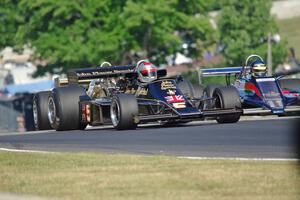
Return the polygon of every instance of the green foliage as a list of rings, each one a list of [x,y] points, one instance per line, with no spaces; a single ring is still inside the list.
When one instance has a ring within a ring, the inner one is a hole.
[[[35,59],[43,60],[47,62],[46,66],[38,68],[38,75],[48,72],[54,72],[61,68],[64,72],[71,68],[98,66],[102,61],[109,61],[115,64],[126,64],[147,58],[156,63],[165,63],[165,57],[179,52],[193,58],[197,58],[214,44],[214,46],[219,35],[219,43],[224,47],[223,54],[226,60],[226,65],[235,66],[241,65],[249,54],[258,54],[266,58],[267,47],[265,39],[269,32],[274,33],[278,32],[277,25],[269,13],[272,0],[220,0],[126,0],[122,1],[114,0],[72,0],[68,1],[46,0],[1,0],[0,5],[0,49],[8,45],[20,49],[25,43],[36,50]],[[286,55],[286,41],[273,45],[273,61],[274,65],[282,62]],[[209,22],[207,12],[213,10],[221,10],[218,22],[220,30],[214,30]],[[184,43],[188,46],[186,50],[181,47]],[[190,74],[193,79],[197,80]]]
[[[21,19],[18,8],[17,9],[18,0],[1,0],[0,3],[0,47],[11,46],[15,45],[14,36],[15,32],[16,32]]]
[[[0,38],[0,47],[17,44],[19,45],[28,44],[36,49],[36,59],[47,60],[47,66],[39,68],[38,75],[48,71],[53,72],[57,68],[62,68],[64,72],[71,68],[95,66],[106,60],[116,64],[127,64],[145,58],[158,62],[164,61],[165,55],[171,55],[177,52],[183,51],[181,47],[183,43],[195,44],[188,51],[190,57],[198,57],[204,49],[215,41],[215,35],[206,15],[206,0],[183,1],[177,0],[128,0],[124,1],[110,0],[61,1],[53,0],[23,0],[10,2],[5,0],[8,4],[2,3],[6,12],[14,17],[4,17],[7,23],[1,25],[2,29],[12,29],[8,34],[9,38]],[[19,10],[14,16],[15,8]],[[14,44],[8,41],[17,41]]]
[[[265,58],[267,55],[267,46],[266,41],[268,33],[275,33],[279,32],[274,19],[270,14],[270,9],[272,2],[271,0],[267,0],[263,1],[259,0],[222,0],[222,9],[218,21],[220,33],[220,44],[224,46],[223,54],[228,65],[235,66],[241,65],[246,57],[251,54],[258,54]],[[273,44],[273,64],[275,66],[284,60],[286,53],[285,43],[284,41],[277,44]]]

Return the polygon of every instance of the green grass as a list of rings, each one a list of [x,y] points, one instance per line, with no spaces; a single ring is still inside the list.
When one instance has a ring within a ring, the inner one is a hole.
[[[107,199],[162,199],[166,200],[187,199],[200,199],[209,200],[218,199],[231,200],[250,199],[276,200],[289,199],[300,199],[300,180],[297,162],[287,161],[276,162],[272,161],[239,161],[217,160],[191,160],[162,156],[149,157],[125,155],[113,155],[86,153],[57,153],[49,154],[27,153],[16,153],[0,152],[0,193],[29,194],[44,197],[63,199]]]
[[[279,30],[280,28],[280,33],[283,37],[287,39],[288,43],[288,47],[294,47],[294,48],[296,52],[296,58],[300,59],[300,15],[299,17],[295,17],[290,19],[278,20]]]

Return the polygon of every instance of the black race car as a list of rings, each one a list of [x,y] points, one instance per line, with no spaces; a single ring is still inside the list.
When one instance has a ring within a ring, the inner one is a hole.
[[[40,92],[35,95],[33,103],[35,127],[40,130],[52,128],[61,131],[66,130],[85,129],[87,125],[94,126],[108,124],[112,124],[114,128],[119,130],[124,129],[135,129],[138,124],[150,122],[159,122],[165,124],[173,124],[192,121],[193,120],[203,120],[207,117],[214,118],[220,123],[234,123],[238,121],[242,113],[239,95],[236,89],[231,86],[223,86],[215,89],[211,98],[202,97],[202,92],[200,87],[194,86],[187,81],[179,77],[175,78],[164,78],[166,75],[166,70],[157,70],[155,66],[151,63],[143,60],[136,65],[120,66],[105,66],[94,68],[88,68],[75,70],[67,74],[67,79],[57,79],[55,88],[47,92]],[[205,109],[208,101],[214,104],[213,108]]]

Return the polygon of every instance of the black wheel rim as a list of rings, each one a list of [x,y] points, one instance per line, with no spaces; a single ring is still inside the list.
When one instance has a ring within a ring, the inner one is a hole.
[[[223,108],[223,105],[220,94],[216,94],[215,102],[215,106],[218,110],[219,109]]]

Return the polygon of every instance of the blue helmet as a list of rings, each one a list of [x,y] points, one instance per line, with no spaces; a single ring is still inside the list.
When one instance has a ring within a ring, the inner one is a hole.
[[[267,67],[263,61],[259,59],[258,59],[254,61],[250,64],[251,70],[251,75],[255,77],[263,77],[267,76]]]

